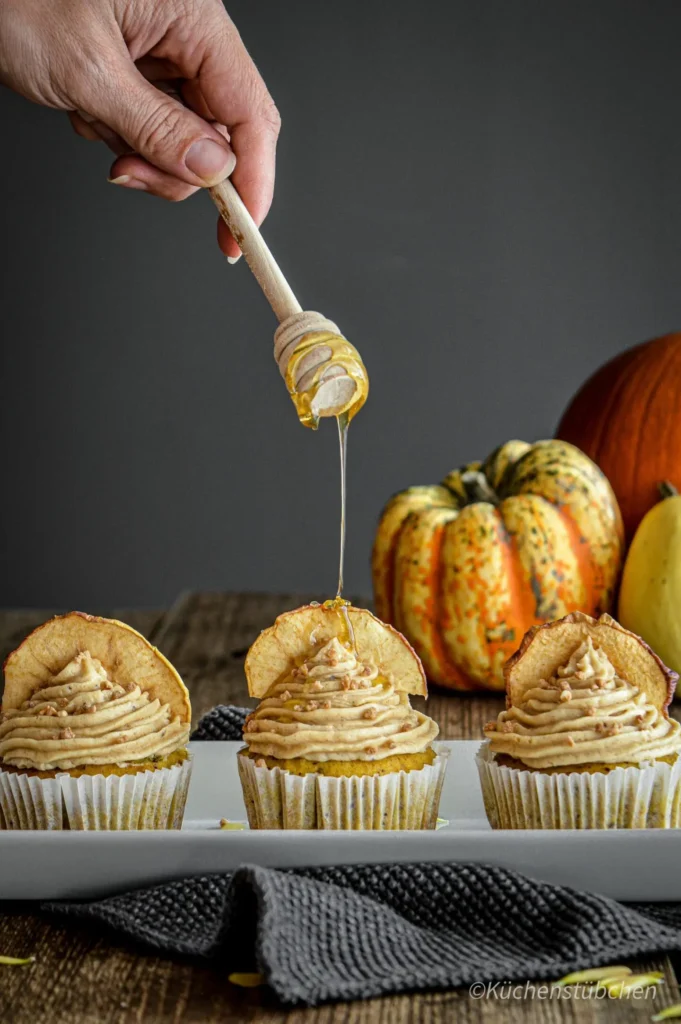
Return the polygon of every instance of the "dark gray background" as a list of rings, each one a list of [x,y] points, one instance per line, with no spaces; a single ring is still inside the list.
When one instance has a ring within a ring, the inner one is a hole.
[[[464,460],[482,456],[504,438],[549,436],[569,396],[591,370],[620,349],[680,325],[681,147],[681,4],[671,2],[561,2],[354,0],[257,3],[235,0],[229,8],[283,113],[277,194],[265,233],[303,304],[336,319],[364,354],[373,381],[370,401],[350,431],[347,590],[369,590],[369,551],[377,514],[390,493],[408,484],[433,481]],[[335,430],[329,422],[317,435],[300,427],[272,359],[273,318],[244,263],[230,268],[215,245],[215,214],[205,195],[175,206],[106,184],[109,159],[104,149],[71,136],[65,115],[39,109],[3,90],[0,101],[4,143],[0,171],[4,267],[0,294],[3,329],[1,426],[3,450],[1,604],[79,606],[162,604],[186,587],[334,590],[339,497]]]

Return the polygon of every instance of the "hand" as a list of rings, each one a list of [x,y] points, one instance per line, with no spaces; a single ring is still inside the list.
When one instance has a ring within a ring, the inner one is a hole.
[[[218,183],[233,172],[232,179],[257,225],[262,222],[272,202],[276,144],[281,120],[265,85],[220,0],[0,0],[0,81],[36,103],[67,111],[73,127],[82,138],[105,141],[117,155],[109,179],[125,187],[144,190],[173,201],[183,200],[199,188]],[[236,257],[240,251],[221,220],[217,236],[227,256]]]

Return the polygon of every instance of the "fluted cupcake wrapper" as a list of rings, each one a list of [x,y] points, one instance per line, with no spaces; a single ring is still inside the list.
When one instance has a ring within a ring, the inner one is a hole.
[[[437,755],[432,765],[408,772],[403,771],[382,775],[327,777],[314,774],[299,776],[278,768],[258,767],[252,758],[239,753],[238,764],[250,829],[277,829],[410,830],[435,829],[449,750],[438,744],[433,744]]]
[[[494,829],[604,829],[677,828],[681,826],[681,757],[672,764],[662,761],[652,761],[625,768],[618,767],[608,773],[562,772],[547,774],[538,771],[520,770],[498,764],[488,742],[484,742],[476,756],[486,814]]]
[[[75,778],[65,773],[57,773],[54,778],[42,779],[26,774],[0,771],[0,829],[91,830],[180,829],[188,792],[192,763],[189,757],[181,763],[172,767],[120,775],[85,775]]]

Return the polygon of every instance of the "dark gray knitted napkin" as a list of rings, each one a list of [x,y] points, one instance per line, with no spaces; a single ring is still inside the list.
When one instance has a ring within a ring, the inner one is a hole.
[[[549,980],[574,970],[662,952],[681,951],[681,904],[623,905],[609,899],[527,879],[516,872],[478,864],[392,864],[285,871],[245,865],[232,874],[192,878],[91,902],[47,904],[44,909],[101,923],[158,951],[208,958],[223,972],[260,971],[282,1003],[312,1005],[329,1000],[364,998],[396,992],[447,988],[485,982],[526,979]],[[239,739],[246,709],[218,707],[204,717],[192,738],[202,740]]]

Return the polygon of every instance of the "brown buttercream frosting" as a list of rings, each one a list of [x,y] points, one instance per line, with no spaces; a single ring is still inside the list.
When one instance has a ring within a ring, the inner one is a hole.
[[[654,706],[637,687],[619,677],[607,656],[588,637],[550,680],[538,680],[536,685],[524,691],[521,702],[500,713],[497,720],[485,728],[493,753],[509,755],[531,768],[541,769],[584,764],[625,764],[657,759],[678,753],[681,749],[681,725]]]
[[[122,766],[156,757],[163,757],[182,747],[188,740],[189,724],[172,718],[170,708],[132,683],[126,689],[112,681],[101,663],[86,651],[78,655],[45,685],[41,687],[19,708],[7,710],[0,721],[0,765],[41,770],[69,769],[91,765],[115,764]]]
[[[336,638],[332,638],[286,677],[273,684],[255,711],[246,722],[244,737],[250,752],[279,759],[304,758],[314,761],[347,760],[373,761],[390,756],[424,752],[439,733],[436,723],[410,706],[407,694],[397,690],[392,680],[381,674],[375,665],[362,661]]]

